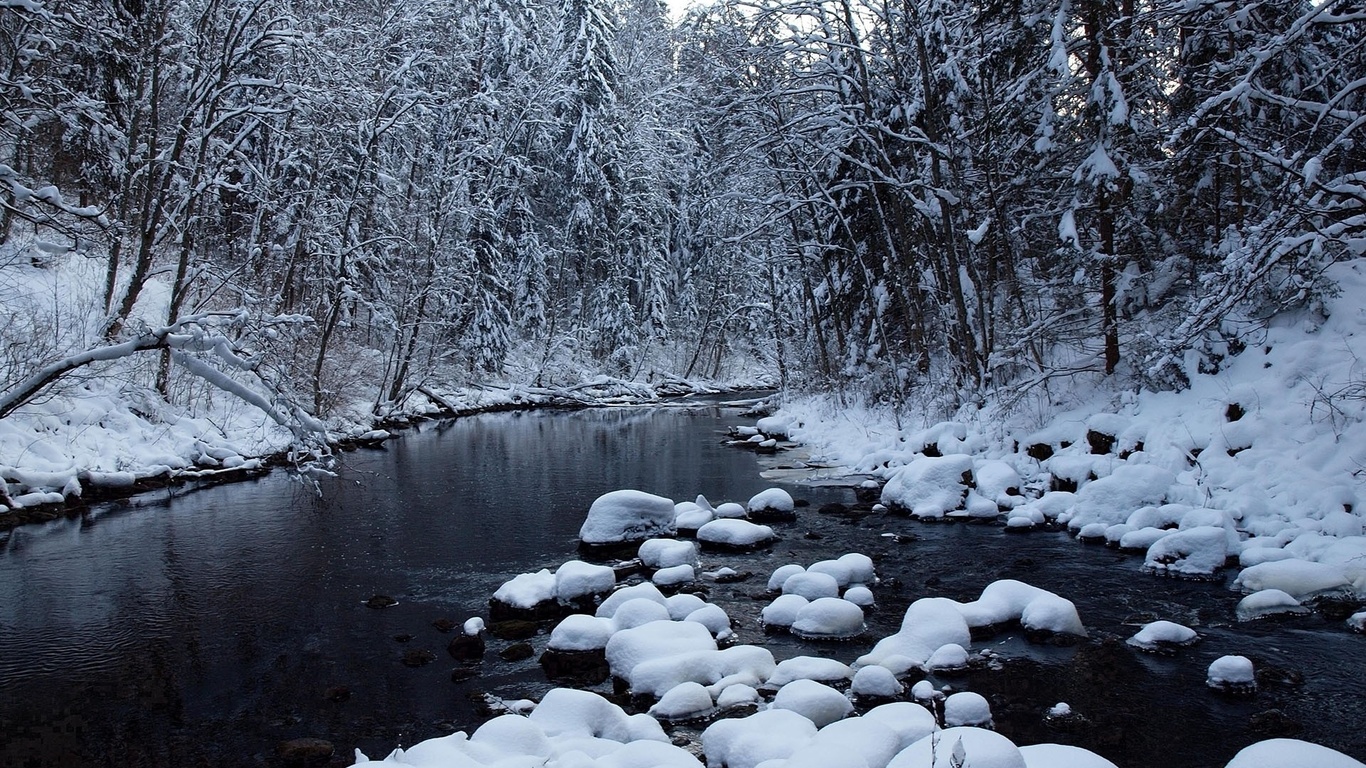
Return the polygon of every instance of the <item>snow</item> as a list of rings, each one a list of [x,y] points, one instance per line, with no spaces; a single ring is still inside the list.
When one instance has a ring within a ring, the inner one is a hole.
[[[761,616],[763,625],[778,628],[790,628],[801,609],[811,602],[799,595],[787,594],[776,598],[762,610]]]
[[[571,614],[559,622],[551,632],[548,648],[561,651],[586,651],[604,649],[617,627],[612,620],[579,614]]]
[[[839,584],[836,578],[826,573],[807,571],[794,574],[785,580],[782,585],[782,593],[799,595],[809,600],[814,600],[827,597],[837,597],[839,593]]]
[[[1366,611],[1360,611],[1351,615],[1346,621],[1347,625],[1355,631],[1366,633]]]
[[[605,544],[645,540],[652,537],[672,535],[676,530],[674,501],[636,490],[618,490],[604,494],[594,501],[580,530],[579,539],[587,544]]]
[[[848,564],[835,560],[823,560],[812,564],[806,568],[808,573],[816,573],[827,574],[833,577],[836,581],[838,589],[843,589],[849,586],[852,580],[852,573]]]
[[[923,665],[931,672],[941,672],[965,669],[969,662],[969,654],[963,646],[956,643],[948,643],[935,650]]]
[[[660,569],[651,576],[651,581],[660,587],[677,587],[694,582],[696,577],[693,565],[689,564],[682,564]]]
[[[866,654],[855,661],[855,668],[877,663],[899,674],[924,664],[935,650],[952,642],[966,647],[971,641],[969,627],[959,608],[959,604],[946,598],[920,598],[908,607],[899,631],[881,640]]]
[[[863,611],[859,606],[849,601],[835,597],[818,597],[799,609],[791,625],[792,633],[804,639],[845,639],[857,636],[865,630]]]
[[[685,593],[681,593],[667,597],[665,603],[670,617],[674,620],[682,620],[695,611],[708,605],[706,601],[696,595]]]
[[[1210,577],[1217,571],[1223,568],[1229,555],[1229,530],[1222,527],[1200,526],[1166,535],[1152,543],[1146,554],[1144,568],[1159,574],[1201,578]]]
[[[701,647],[701,642],[695,639],[696,650],[661,649],[633,667],[629,676],[624,676],[635,694],[659,696],[681,683],[690,681],[711,686],[728,679],[732,682],[756,683],[772,674],[776,668],[772,653],[765,648],[749,645],[738,645],[723,649]],[[686,623],[681,626],[703,627],[697,623]]]
[[[471,636],[477,636],[485,629],[485,621],[480,617],[475,616],[465,621],[462,626],[462,631],[464,635]]]
[[[990,726],[992,722],[992,716],[989,704],[983,696],[974,692],[966,691],[952,694],[948,696],[944,704],[944,719],[947,726]]]
[[[1025,762],[1027,768],[1119,768],[1114,763],[1088,750],[1074,746],[1058,744],[1036,744],[1019,747],[1019,751]]]
[[[875,565],[871,557],[861,553],[854,552],[841,555],[836,561],[849,569],[850,585],[874,585],[877,581]]]
[[[918,518],[938,518],[961,507],[967,490],[963,482],[964,475],[970,475],[973,468],[973,460],[969,455],[956,454],[942,457],[923,457],[915,459],[889,476],[881,494],[881,502],[894,509],[904,510]]]
[[[777,488],[771,488],[760,492],[752,497],[747,504],[748,511],[752,514],[768,512],[783,514],[792,514],[795,510],[795,502],[787,491]]]
[[[501,585],[494,593],[493,599],[511,606],[528,609],[547,601],[554,600],[556,595],[556,576],[546,568],[534,573],[521,574]]]
[[[713,604],[706,604],[689,613],[683,620],[698,623],[706,627],[717,640],[724,640],[733,635],[730,618],[722,608]]]
[[[1365,764],[1333,749],[1297,739],[1277,738],[1254,743],[1238,752],[1225,768],[1366,768]]]
[[[647,712],[656,719],[675,721],[695,719],[706,717],[716,709],[711,696],[705,687],[697,682],[687,681],[671,688]]]
[[[806,568],[797,564],[786,564],[779,567],[773,571],[768,582],[767,587],[769,591],[781,591],[786,580],[793,575],[804,572]]]
[[[774,539],[776,534],[769,526],[752,523],[746,520],[734,519],[716,519],[702,526],[697,532],[697,539],[701,542],[709,544],[743,548],[759,546]]]
[[[698,557],[696,545],[690,541],[667,539],[651,539],[642,543],[638,551],[638,556],[644,565],[649,568],[658,569],[666,568],[685,564],[698,565]]]
[[[843,597],[846,600],[865,609],[875,604],[875,599],[871,590],[866,587],[860,586],[856,586],[847,589]]]
[[[1261,563],[1243,570],[1234,581],[1234,588],[1247,592],[1255,592],[1270,589],[1278,589],[1300,599],[1328,592],[1353,589],[1353,581],[1348,575],[1347,567],[1298,559],[1287,559]]]
[[[655,659],[702,650],[716,650],[716,643],[710,631],[703,625],[691,622],[676,622],[669,620],[659,620],[615,632],[606,645],[606,658],[613,675],[621,678],[634,686],[633,673],[638,664]]]
[[[1245,657],[1237,655],[1225,655],[1212,662],[1208,669],[1206,682],[1209,687],[1225,690],[1237,690],[1255,688],[1254,666],[1251,660]]]
[[[826,682],[849,680],[853,672],[849,666],[835,659],[810,656],[797,656],[781,661],[763,683],[766,688],[779,688],[798,680],[812,680]]]
[[[810,719],[790,710],[782,709],[769,709],[746,717],[720,720],[709,726],[702,734],[703,749],[708,766],[726,766],[730,768],[754,768],[765,761],[788,759],[816,734],[817,729]]]
[[[844,694],[828,686],[810,679],[800,679],[783,686],[776,694],[771,706],[775,710],[791,710],[810,720],[818,729],[845,717],[853,711],[853,706]]]
[[[864,714],[863,719],[873,720],[888,726],[897,734],[900,740],[900,750],[905,748],[935,731],[938,727],[933,715],[926,707],[909,702],[893,702],[875,707]]]
[[[1188,627],[1167,620],[1159,620],[1147,624],[1137,633],[1127,640],[1128,644],[1141,650],[1154,652],[1173,647],[1186,646],[1193,644],[1200,639],[1198,633]]]
[[[884,667],[875,665],[861,667],[854,675],[850,687],[850,693],[856,696],[862,696],[884,698],[893,698],[901,695],[905,688],[892,672]]]
[[[1006,579],[994,582],[986,587],[978,600],[958,606],[969,627],[978,628],[1018,621],[1027,629],[1084,637],[1087,633],[1072,603],[1058,595],[1019,581]]]
[[[1309,612],[1299,601],[1289,594],[1279,589],[1264,589],[1246,596],[1237,604],[1235,612],[1239,621],[1250,621],[1277,615],[1305,614]]]
[[[569,600],[580,597],[603,594],[612,590],[616,583],[615,572],[610,567],[573,560],[561,564],[555,573],[554,590],[555,597],[560,600]]]
[[[1026,768],[1026,763],[1018,748],[1008,738],[989,730],[973,727],[951,727],[920,739],[902,751],[888,764],[887,768],[954,768],[959,765],[965,768]]]
[[[717,518],[744,518],[747,514],[745,507],[737,503],[729,502],[717,506],[714,513]]]
[[[595,612],[595,616],[607,618],[613,617],[618,607],[631,600],[643,598],[657,603],[668,609],[669,602],[654,584],[646,582],[621,588],[611,593],[598,607]]]

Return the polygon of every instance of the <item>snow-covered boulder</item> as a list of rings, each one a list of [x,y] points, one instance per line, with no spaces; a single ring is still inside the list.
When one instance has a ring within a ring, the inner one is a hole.
[[[903,750],[888,764],[888,768],[1028,768],[1019,749],[1007,738],[993,731],[974,727],[952,727],[925,737]]]
[[[983,696],[974,692],[967,691],[952,694],[947,697],[944,706],[944,719],[947,726],[967,726],[988,727],[992,726],[992,716],[989,704]]]
[[[799,609],[790,627],[793,634],[805,639],[848,639],[856,637],[864,632],[865,628],[863,611],[859,606],[849,601],[835,597],[821,597],[810,601],[807,605]]]
[[[628,715],[619,706],[592,692],[568,688],[554,688],[546,693],[528,718],[549,737],[594,738],[620,742],[649,741],[668,743],[668,739],[659,724],[647,715]]]
[[[566,602],[608,593],[612,590],[616,583],[615,573],[611,567],[572,560],[562,564],[555,572],[555,597],[562,602]]]
[[[782,586],[782,594],[795,594],[804,597],[808,600],[815,600],[820,598],[835,597],[839,596],[839,584],[835,577],[825,573],[807,571],[793,575],[785,580]]]
[[[1010,509],[1023,502],[1024,498],[1020,495],[1021,479],[1017,471],[1011,464],[997,460],[977,462],[974,472],[977,493],[1004,509]]]
[[[553,650],[562,651],[587,651],[604,649],[616,628],[611,620],[580,614],[571,614],[559,622],[551,632],[548,647]]]
[[[1226,655],[1215,660],[1208,668],[1206,684],[1213,689],[1227,693],[1245,694],[1254,692],[1256,688],[1254,665],[1248,658],[1237,655]]]
[[[850,687],[850,693],[858,698],[891,699],[901,695],[904,690],[904,686],[891,671],[878,665],[871,665],[860,668],[854,675]]]
[[[773,571],[768,582],[767,587],[769,591],[781,591],[783,586],[787,579],[796,574],[805,572],[805,568],[798,564],[786,564],[779,567]]]
[[[1239,621],[1250,621],[1280,615],[1299,615],[1309,613],[1309,609],[1305,607],[1291,595],[1279,589],[1264,589],[1245,596],[1238,604],[1235,612]]]
[[[657,621],[618,631],[612,635],[606,646],[606,658],[613,675],[622,679],[634,687],[633,672],[637,665],[647,661],[700,650],[716,650],[715,639],[707,628],[696,622]]]
[[[937,519],[962,506],[967,492],[966,481],[971,479],[973,460],[970,455],[957,454],[941,457],[921,457],[892,472],[882,490],[881,502],[891,508],[923,519]]]
[[[844,595],[844,599],[857,605],[865,609],[875,606],[875,598],[871,590],[863,586],[856,586],[848,589]]]
[[[980,629],[994,627],[1017,621],[1034,639],[1063,639],[1067,636],[1086,637],[1087,633],[1073,603],[1053,593],[1017,580],[1004,579],[996,581],[984,588],[978,600],[957,605],[969,627]]]
[[[651,581],[662,588],[678,588],[693,583],[696,579],[694,567],[690,564],[682,564],[659,569],[651,577]]]
[[[969,667],[970,659],[968,652],[962,645],[955,643],[948,643],[934,651],[924,665],[929,672],[940,674],[949,674],[965,670]]]
[[[1170,621],[1160,620],[1146,624],[1141,630],[1126,641],[1129,645],[1144,651],[1154,653],[1168,653],[1177,648],[1193,645],[1200,640],[1198,633],[1188,627]]]
[[[874,720],[890,727],[898,736],[902,750],[938,729],[934,715],[926,708],[916,703],[902,701],[885,704],[875,707],[863,715],[863,719]]]
[[[730,638],[733,634],[730,618],[722,608],[714,604],[707,603],[690,613],[682,620],[701,624],[707,628],[717,640],[724,640]]]
[[[643,660],[633,668],[629,681],[633,693],[644,695],[659,696],[681,683],[690,681],[709,686],[716,686],[723,682],[757,682],[772,674],[776,667],[772,654],[765,648],[749,645],[737,645],[726,649],[706,648],[669,654],[665,653]]]
[[[767,628],[786,629],[791,627],[801,609],[811,602],[800,595],[786,594],[778,597],[762,610],[761,617],[763,625]]]
[[[733,502],[729,502],[721,504],[715,508],[715,516],[719,519],[733,519],[746,517],[747,511],[743,505]]]
[[[635,490],[617,490],[603,495],[594,501],[580,530],[579,537],[581,542],[590,545],[602,545],[629,542],[638,542],[655,537],[673,535],[676,531],[675,520],[676,510],[673,500]]]
[[[1224,566],[1230,553],[1229,544],[1229,531],[1223,527],[1209,526],[1200,526],[1174,532],[1157,540],[1148,548],[1144,564],[1144,569],[1158,574],[1197,579],[1209,579]]]
[[[665,568],[686,564],[694,566],[698,565],[698,555],[696,546],[693,542],[673,539],[651,539],[642,543],[638,551],[638,556],[643,564],[648,568],[657,569]]]
[[[1175,482],[1175,475],[1167,469],[1152,465],[1135,465],[1126,463],[1116,468],[1112,474],[1085,484],[1077,493],[1075,505],[1065,521],[1071,531],[1079,531],[1083,526],[1094,523],[1103,523],[1107,526],[1128,521],[1128,517],[1140,507],[1161,505],[1165,501],[1169,490]]]
[[[701,719],[712,715],[716,708],[711,696],[705,687],[699,683],[690,681],[679,684],[667,691],[647,713],[659,720],[675,722]]]
[[[818,729],[845,717],[854,709],[845,695],[830,687],[813,680],[801,679],[792,682],[780,688],[771,705],[773,709],[794,711],[810,720]]]
[[[667,609],[669,604],[667,599],[656,586],[648,582],[624,587],[611,593],[598,607],[595,612],[596,617],[612,618],[619,607],[634,599],[646,599],[657,603]]]
[[[717,519],[702,526],[697,532],[697,540],[705,545],[720,549],[739,550],[746,550],[758,548],[770,542],[775,538],[775,534],[769,526],[756,524],[746,520],[734,519]]]
[[[1366,768],[1366,764],[1335,750],[1319,745],[1297,739],[1277,738],[1254,743],[1238,752],[1225,768]]]
[[[866,586],[876,584],[878,580],[875,565],[871,557],[862,553],[852,552],[840,556],[837,561],[849,569],[849,585],[862,585]]]
[[[1298,599],[1303,599],[1326,593],[1351,590],[1352,582],[1342,566],[1299,559],[1289,559],[1262,563],[1243,570],[1234,581],[1233,587],[1249,593],[1268,589],[1278,589]]]
[[[795,502],[787,491],[777,488],[770,488],[755,495],[749,500],[747,507],[749,514],[752,519],[763,521],[782,521],[795,519]]]
[[[1018,748],[1028,768],[1119,768],[1113,762],[1088,750],[1076,746],[1049,743],[1025,746]]]
[[[763,687],[767,689],[778,689],[797,680],[813,680],[821,682],[834,682],[848,680],[853,673],[850,667],[837,659],[809,656],[797,656],[778,663],[771,674],[766,678]]]
[[[880,640],[870,651],[855,662],[855,668],[875,664],[884,666],[898,674],[923,665],[936,649],[952,642],[966,647],[971,641],[970,630],[956,602],[945,598],[922,598],[909,605],[899,631]]]
[[[755,768],[763,762],[788,759],[817,733],[817,729],[811,720],[796,712],[785,709],[768,709],[743,718],[732,718],[716,721],[702,733],[702,745],[708,766],[726,766],[730,768]]]

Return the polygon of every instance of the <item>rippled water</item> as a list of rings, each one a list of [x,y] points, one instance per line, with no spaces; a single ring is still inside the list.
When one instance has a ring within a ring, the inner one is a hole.
[[[744,500],[764,486],[752,455],[719,446],[719,432],[738,419],[732,410],[701,408],[486,415],[411,431],[383,451],[348,453],[346,469],[317,496],[281,475],[168,499],[164,493],[101,507],[84,519],[16,529],[0,545],[0,766],[270,765],[276,742],[310,735],[334,741],[346,765],[353,746],[379,757],[392,748],[478,723],[468,696],[474,690],[511,698],[538,694],[550,686],[534,662],[498,662],[494,642],[477,679],[454,685],[436,619],[485,614],[488,595],[507,577],[574,558],[576,533],[591,499],[608,490],[633,486],[683,500],[702,491],[714,500]],[[843,518],[814,511],[823,501],[851,500],[844,489],[794,489],[814,502],[771,551],[756,555],[709,555],[703,566],[754,571],[749,582],[711,586],[712,596],[740,620],[742,640],[767,643],[780,658],[811,652],[851,660],[872,642],[813,645],[762,633],[755,623],[767,574],[776,565],[862,551],[875,556],[887,583],[875,590],[882,607],[872,618],[873,637],[894,631],[909,601],[928,594],[970,599],[995,578],[1020,578],[1074,599],[1094,639],[1073,649],[1031,646],[1009,633],[980,643],[1011,658],[1002,669],[944,681],[989,694],[1002,730],[1019,741],[1059,740],[1094,748],[1126,768],[1217,766],[1258,735],[1249,718],[1274,707],[1304,727],[1301,736],[1365,758],[1362,652],[1366,639],[1315,616],[1252,626],[1230,624],[1237,596],[1220,584],[1159,581],[1137,572],[1138,560],[1052,534],[1008,535],[993,527],[917,524],[891,517]],[[1270,686],[1250,702],[1222,699],[1203,689],[1204,667],[1223,653],[1239,653],[1304,674],[1302,686]],[[1174,658],[1145,657],[1107,640],[1127,638],[1146,615],[1197,625],[1207,641]],[[1093,720],[1085,731],[1059,734],[1042,723],[1042,709],[1063,700]],[[431,649],[439,661],[415,670],[399,663],[405,649]],[[361,602],[377,592],[400,600],[392,609],[369,610]],[[919,540],[898,545],[880,533],[913,532]],[[334,703],[323,694],[344,685],[351,698]]]

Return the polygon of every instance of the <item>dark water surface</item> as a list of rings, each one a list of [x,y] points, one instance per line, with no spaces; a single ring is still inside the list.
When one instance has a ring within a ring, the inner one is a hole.
[[[495,653],[508,643],[492,640],[478,678],[452,684],[445,635],[430,622],[487,614],[487,598],[506,578],[575,558],[575,537],[589,503],[604,491],[632,487],[683,500],[704,492],[712,501],[744,500],[765,486],[752,455],[719,445],[724,426],[742,421],[734,410],[706,407],[484,415],[412,431],[383,451],[348,453],[346,469],[317,496],[282,476],[200,491],[168,502],[156,495],[98,508],[85,519],[18,528],[0,542],[0,766],[273,766],[275,744],[296,737],[326,737],[338,746],[337,765],[349,765],[353,746],[372,756],[479,722],[468,695],[476,690],[511,699],[538,695],[550,686],[534,661],[502,663]],[[1258,723],[1274,708],[1302,729],[1298,736],[1366,758],[1366,673],[1359,661],[1366,639],[1318,616],[1248,626],[1231,623],[1237,596],[1224,585],[1157,580],[1138,572],[1139,560],[1050,533],[1014,535],[986,526],[924,525],[881,515],[844,517],[815,511],[824,501],[853,501],[844,489],[792,489],[813,502],[770,551],[748,555],[706,555],[704,570],[726,565],[756,574],[748,582],[704,585],[738,623],[742,641],[768,644],[776,656],[829,655],[848,662],[898,626],[906,605],[922,595],[972,599],[995,578],[1019,578],[1076,601],[1093,638],[1072,648],[1033,646],[1009,632],[973,644],[1007,658],[1001,668],[936,681],[989,696],[1001,730],[1021,743],[1059,741],[1093,748],[1125,768],[1221,766],[1242,746],[1270,735]],[[884,578],[867,640],[815,645],[763,634],[756,621],[768,572],[787,561],[806,564],[851,550],[874,555]],[[1251,700],[1228,700],[1204,690],[1204,668],[1227,652],[1304,676],[1302,684],[1266,686]],[[1118,643],[1154,617],[1196,626],[1206,641],[1170,659],[1139,654]],[[1044,723],[1043,710],[1061,700],[1090,719],[1069,732]],[[405,650],[430,649],[438,661],[414,670],[400,663]],[[379,592],[399,599],[393,608],[370,610],[362,601]],[[919,539],[899,544],[882,533],[914,533]],[[330,701],[340,685],[351,694],[345,701]],[[543,633],[532,641],[538,654],[548,639]]]

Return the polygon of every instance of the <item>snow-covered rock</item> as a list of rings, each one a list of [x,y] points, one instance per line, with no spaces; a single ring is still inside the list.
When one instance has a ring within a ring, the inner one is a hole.
[[[715,508],[715,516],[719,519],[727,518],[725,519],[743,518],[747,516],[747,511],[743,505],[733,502],[728,502],[720,505]]]
[[[772,673],[765,679],[764,688],[777,689],[797,680],[813,680],[823,682],[847,681],[853,673],[850,667],[837,659],[809,656],[798,656],[784,660],[776,665]]]
[[[946,598],[922,598],[909,605],[899,632],[881,639],[868,653],[856,660],[855,667],[877,664],[886,667],[898,675],[913,668],[922,666],[935,650],[952,642],[966,647],[971,641],[969,626],[959,609],[959,604]]]
[[[1193,645],[1200,640],[1198,633],[1190,628],[1167,620],[1160,620],[1146,624],[1134,635],[1127,640],[1128,644],[1141,650],[1154,653],[1171,651],[1177,648]]]
[[[716,708],[711,696],[705,687],[696,682],[688,681],[675,686],[669,690],[647,712],[656,719],[670,721],[684,721],[704,718],[712,714]]]
[[[888,699],[899,696],[904,690],[904,686],[891,671],[878,665],[869,665],[861,668],[854,674],[849,691],[855,696]]]
[[[613,675],[621,678],[634,687],[632,674],[637,665],[647,661],[699,650],[716,650],[715,638],[705,626],[697,623],[662,620],[620,630],[614,633],[605,647],[607,661]]]
[[[698,565],[698,555],[696,545],[690,541],[670,539],[651,539],[642,543],[638,551],[638,556],[643,564],[648,568],[657,569],[666,568],[686,564],[694,566]]]
[[[886,768],[1027,768],[1024,758],[1017,747],[1007,738],[991,730],[973,727],[952,727],[927,736],[901,751]]]
[[[967,651],[962,645],[955,643],[949,643],[935,650],[925,663],[926,669],[933,673],[950,673],[965,670],[969,665],[969,655]]]
[[[1215,660],[1208,668],[1206,684],[1210,687],[1223,692],[1236,693],[1249,693],[1256,690],[1256,683],[1253,663],[1245,657],[1237,655],[1226,655]]]
[[[848,589],[844,595],[844,599],[866,609],[875,605],[875,598],[871,590],[866,587],[860,586],[856,586]]]
[[[651,577],[651,581],[661,587],[674,588],[693,583],[696,579],[694,567],[690,564],[682,564],[658,569]]]
[[[609,567],[572,560],[562,564],[555,572],[554,590],[556,599],[566,601],[589,596],[606,594],[612,590],[616,583],[615,572]]]
[[[817,727],[806,717],[788,709],[768,709],[746,717],[720,720],[710,725],[702,734],[702,744],[708,766],[726,766],[730,768],[755,768],[762,763],[773,760],[787,760],[817,733]]]
[[[1235,613],[1239,621],[1251,621],[1277,615],[1306,614],[1310,611],[1291,595],[1279,589],[1264,589],[1246,596],[1237,604]]]
[[[762,623],[767,627],[786,629],[791,627],[801,609],[811,602],[799,595],[787,594],[778,597],[762,610],[761,617]]]
[[[1119,768],[1114,763],[1095,753],[1079,747],[1050,743],[1019,747],[1020,754],[1024,758],[1027,768]]]
[[[1188,578],[1210,578],[1217,571],[1223,568],[1230,553],[1229,544],[1229,531],[1223,527],[1199,526],[1174,532],[1158,539],[1147,549],[1144,568],[1155,573]]]
[[[702,526],[697,532],[698,541],[715,547],[735,549],[749,549],[763,546],[775,538],[774,531],[769,526],[756,524],[742,519],[716,519]]]
[[[584,651],[604,649],[616,628],[612,620],[581,614],[571,614],[559,622],[551,632],[548,648],[559,651]]]
[[[633,668],[629,682],[634,693],[644,695],[659,696],[683,682],[692,681],[708,686],[717,686],[717,692],[727,684],[741,683],[756,683],[772,674],[776,667],[771,652],[762,647],[750,645],[737,645],[725,649],[705,648],[674,653],[662,653],[642,661]]]
[[[1175,475],[1167,469],[1151,465],[1138,465],[1125,463],[1108,476],[1087,483],[1077,492],[1075,505],[1065,521],[1071,531],[1079,531],[1083,526],[1094,523],[1109,525],[1126,522],[1131,513],[1142,507],[1160,505],[1166,500],[1169,489],[1176,481]]]
[[[805,572],[805,568],[798,564],[786,564],[779,567],[773,571],[768,582],[767,587],[769,591],[781,591],[783,586],[787,579],[796,574]]]
[[[617,490],[603,495],[594,501],[580,530],[579,537],[584,544],[597,545],[641,541],[654,537],[672,535],[676,532],[675,519],[676,512],[674,501],[636,490]]]
[[[1304,560],[1296,558],[1262,563],[1243,570],[1234,581],[1234,588],[1247,592],[1255,592],[1267,589],[1278,589],[1298,599],[1303,599],[1328,592],[1351,590],[1352,583],[1343,566]]]
[[[795,594],[804,597],[808,600],[831,597],[839,597],[839,585],[836,578],[827,573],[808,571],[794,574],[785,580],[782,585],[782,594]]]
[[[780,688],[771,705],[774,710],[791,710],[810,720],[818,729],[845,717],[853,710],[853,706],[845,695],[830,687],[813,680],[801,679],[792,682]]]
[[[1239,751],[1224,768],[1366,768],[1366,764],[1335,750],[1317,744],[1295,739],[1279,738],[1257,742]]]
[[[967,691],[950,694],[944,702],[944,719],[947,726],[967,726],[990,727],[992,723],[992,715],[989,704],[983,696],[974,692]]]
[[[748,512],[752,518],[760,520],[787,520],[795,518],[795,502],[787,491],[777,488],[770,488],[755,495],[750,499],[747,505]]]
[[[865,628],[863,611],[859,606],[849,601],[835,597],[818,597],[799,609],[790,627],[793,634],[806,639],[849,639],[862,634]]]
[[[905,748],[934,732],[938,727],[933,715],[926,707],[910,702],[893,702],[875,707],[864,714],[863,718],[877,721],[886,725],[896,732],[900,740],[900,749]]]
[[[967,492],[965,477],[970,479],[973,468],[973,457],[963,454],[918,458],[891,473],[882,489],[881,502],[892,508],[901,510],[920,518],[941,518],[948,513],[961,507]]]

